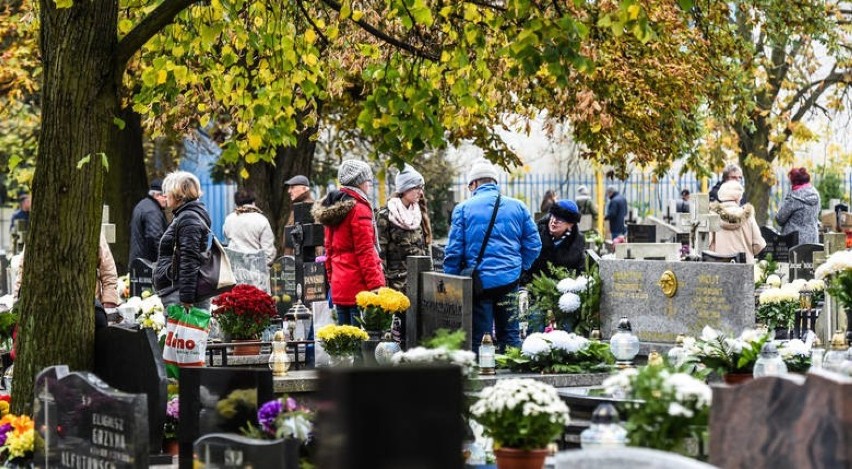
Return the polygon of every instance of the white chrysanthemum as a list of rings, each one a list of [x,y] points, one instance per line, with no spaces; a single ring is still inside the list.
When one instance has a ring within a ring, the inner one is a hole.
[[[706,342],[712,341],[718,338],[719,334],[716,330],[709,326],[705,325],[702,330],[701,339]]]
[[[668,414],[673,417],[682,416],[688,418],[693,417],[694,413],[690,410],[682,405],[676,402],[670,402],[668,408]]]
[[[589,343],[589,340],[581,336],[560,330],[555,330],[546,334],[547,339],[551,342],[553,348],[561,350],[570,353],[575,353],[588,347]]]
[[[780,349],[780,354],[785,358],[791,357],[795,355],[806,356],[810,356],[810,347],[802,341],[798,339],[793,339],[785,343]]]
[[[852,251],[844,250],[833,254],[826,260],[827,261],[815,270],[815,279],[825,280],[826,278],[843,271],[848,270],[852,270]]]
[[[160,312],[164,311],[164,306],[160,299],[157,295],[152,295],[141,301],[140,306],[143,313],[150,314],[150,313],[160,311]]]
[[[141,310],[142,299],[138,296],[134,296],[127,299],[124,304],[126,306],[132,306],[136,308],[137,310]]]
[[[527,337],[522,344],[522,353],[524,356],[533,357],[544,354],[550,353],[551,347],[550,343],[542,337]]]
[[[724,342],[727,348],[738,354],[742,352],[742,349],[744,345],[743,341],[739,339],[729,338],[725,338]]]
[[[558,303],[560,310],[567,313],[571,313],[577,311],[581,305],[581,301],[579,296],[574,293],[568,292],[563,294],[560,298]]]
[[[471,414],[475,417],[512,410],[519,409],[527,416],[547,415],[553,423],[567,424],[570,419],[567,405],[560,399],[555,388],[544,383],[528,379],[507,379],[499,381],[494,385],[481,390],[479,399],[471,408]]]
[[[771,286],[777,288],[781,286],[781,279],[778,275],[774,274],[772,274],[768,276],[766,280],[766,284]]]
[[[564,278],[558,282],[557,286],[557,290],[561,293],[571,292],[574,284],[574,279],[570,278]]]
[[[606,394],[619,399],[624,398],[630,394],[632,387],[632,378],[638,374],[638,370],[634,368],[627,368],[629,369],[620,370],[618,373],[607,378],[603,381],[602,386]]]
[[[815,292],[824,291],[825,287],[825,283],[824,280],[816,279],[812,279],[807,282],[807,289]]]
[[[756,283],[760,281],[762,279],[763,275],[763,270],[758,267],[760,266],[756,265],[755,264],[754,273],[754,282]]]
[[[768,333],[758,329],[745,328],[738,339],[742,341],[752,343],[760,341]]]
[[[699,408],[709,406],[712,399],[712,390],[708,385],[686,373],[675,373],[665,377],[663,386],[673,391],[678,402],[683,402],[694,401]]]

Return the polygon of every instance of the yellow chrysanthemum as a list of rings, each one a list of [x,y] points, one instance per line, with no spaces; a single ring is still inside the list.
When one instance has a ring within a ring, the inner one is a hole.
[[[378,306],[380,303],[380,296],[370,291],[362,291],[356,295],[356,303],[359,307],[364,308],[372,306]]]
[[[10,406],[8,402],[4,401],[0,401],[0,416],[4,416],[8,414],[10,409]]]
[[[20,433],[16,431],[8,434],[5,446],[8,448],[10,458],[14,458],[23,457],[34,450],[34,429],[30,428],[30,429]]]

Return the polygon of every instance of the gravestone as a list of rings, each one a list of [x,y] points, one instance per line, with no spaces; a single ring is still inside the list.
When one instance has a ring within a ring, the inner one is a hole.
[[[208,468],[245,468],[249,467],[260,468],[293,469],[299,469],[299,441],[295,439],[259,440],[235,434],[216,433],[203,436],[196,441],[194,447],[197,462]]]
[[[150,328],[141,329],[127,328],[123,326],[111,326],[97,329],[95,339],[95,361],[94,372],[107,384],[121,391],[129,393],[143,393],[147,396],[149,436],[149,446],[153,454],[159,453],[162,446],[163,434],[168,396],[168,380],[156,333]]]
[[[804,377],[792,374],[759,378],[736,386],[714,385],[710,412],[710,463],[720,467],[848,468],[852,462],[852,407],[849,400],[852,395],[852,378],[820,370],[812,370]]]
[[[822,233],[822,243],[824,247],[825,256],[829,256],[838,251],[846,250],[846,237],[845,233]]]
[[[434,243],[430,247],[432,259],[432,270],[441,272],[443,269],[443,262],[445,254],[445,245]]]
[[[555,457],[555,469],[620,469],[624,468],[639,469],[712,469],[716,467],[682,455],[648,448],[620,447],[607,448],[578,450],[571,450],[558,453]]]
[[[320,374],[320,397],[318,402],[317,429],[319,447],[317,451],[317,467],[341,469],[439,468],[444,469],[461,469],[463,461],[461,456],[463,435],[462,404],[462,376],[457,366],[407,366],[388,368],[359,368],[323,370]]]
[[[237,284],[246,284],[254,286],[266,292],[270,292],[269,271],[266,260],[266,254],[261,250],[251,252],[235,251],[225,246],[225,251],[230,261],[232,270]]]
[[[65,365],[48,367],[37,375],[35,385],[35,427],[44,442],[44,449],[34,456],[36,467],[78,468],[83,467],[135,468],[148,466],[149,441],[148,414],[147,400],[145,394],[128,394],[113,389],[93,374],[86,372],[70,372]]]
[[[752,265],[742,264],[679,262],[601,259],[599,263],[602,288],[601,297],[601,332],[606,338],[611,335],[620,317],[625,316],[630,320],[635,334],[645,343],[674,344],[678,335],[700,336],[704,325],[738,334],[746,327],[754,327],[754,274]]]
[[[792,232],[782,236],[777,231],[770,227],[762,226],[760,229],[763,237],[767,244],[765,248],[757,255],[757,259],[765,259],[770,253],[776,262],[789,262],[789,249],[798,244],[798,232]]]
[[[813,258],[815,252],[822,252],[824,248],[822,244],[801,244],[789,249],[790,265],[789,263],[790,280],[801,279],[809,280],[814,278],[814,270]]]
[[[295,259],[291,256],[281,256],[274,261],[270,267],[270,274],[269,278],[270,284],[270,293],[276,301],[279,314],[283,317],[290,305],[294,301],[295,291]]]
[[[630,243],[654,243],[657,241],[656,236],[656,226],[652,224],[627,224],[627,241]]]
[[[153,281],[153,263],[141,258],[136,258],[130,264],[129,269],[130,291],[131,296],[141,296],[144,291],[154,292]]]
[[[418,319],[420,315],[419,309],[420,305],[419,299],[423,284],[422,273],[432,271],[432,258],[428,256],[409,256],[406,258],[408,277],[406,288],[406,294],[410,301],[410,306],[408,310],[405,314],[405,348],[409,349],[417,346],[418,334]]]
[[[324,263],[311,262],[303,264],[304,270],[304,298],[301,300],[306,304],[316,301],[323,301],[327,299],[326,292],[326,275]]]
[[[271,369],[230,368],[181,368],[179,380],[179,407],[180,423],[178,433],[178,441],[180,446],[179,465],[181,469],[193,469],[193,443],[201,436],[213,433],[237,433],[250,422],[257,427],[257,408],[267,401],[274,399]]]
[[[418,307],[414,318],[407,318],[407,344],[411,347],[432,336],[439,329],[448,329],[452,331],[458,329],[465,330],[465,350],[472,350],[472,340],[473,287],[472,280],[468,277],[432,272],[423,272],[420,279],[421,288],[417,296]]]

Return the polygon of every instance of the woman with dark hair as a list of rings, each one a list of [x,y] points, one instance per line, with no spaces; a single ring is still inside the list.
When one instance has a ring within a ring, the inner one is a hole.
[[[234,199],[236,207],[234,211],[226,217],[223,227],[224,234],[229,241],[228,248],[240,252],[252,252],[263,251],[266,257],[266,262],[268,266],[275,260],[276,249],[274,245],[274,236],[268,219],[255,204],[255,195],[252,190],[243,188],[235,192]]]
[[[799,244],[813,244],[818,243],[818,235],[819,217],[821,205],[819,194],[810,182],[810,176],[804,167],[790,169],[788,175],[792,188],[787,194],[775,216],[775,220],[781,228],[781,234],[785,235],[794,232],[799,232]]]

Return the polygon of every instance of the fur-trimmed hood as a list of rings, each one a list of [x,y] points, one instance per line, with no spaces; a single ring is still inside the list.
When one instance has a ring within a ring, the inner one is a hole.
[[[348,214],[355,206],[357,202],[352,196],[342,191],[335,190],[328,193],[326,197],[314,203],[311,213],[315,220],[323,225],[333,227],[338,225],[345,219]]]
[[[729,201],[720,203],[714,202],[710,204],[710,211],[719,215],[721,220],[721,228],[727,230],[737,230],[752,217],[754,213],[754,209],[752,205],[747,203],[743,206],[739,206],[736,202]]]

